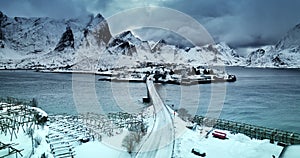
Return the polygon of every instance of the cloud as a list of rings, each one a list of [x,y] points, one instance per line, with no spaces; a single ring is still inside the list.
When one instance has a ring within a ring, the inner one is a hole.
[[[191,16],[200,22],[208,31],[214,39],[216,41],[223,41],[235,47],[258,46],[268,44],[274,44],[291,28],[300,22],[300,0],[289,0],[285,1],[281,0],[50,0],[1,0],[0,5],[0,10],[9,16],[47,16],[57,18],[65,18],[76,17],[84,14],[93,13],[95,14],[100,13],[107,18],[119,12],[137,7],[150,6],[159,6],[172,8]]]
[[[291,28],[300,22],[300,11],[297,6],[300,6],[300,1],[296,0],[290,0],[286,1],[278,0],[232,0],[196,0],[192,1],[182,0],[155,0],[149,1],[145,0],[143,1],[129,0],[125,1],[113,0],[108,2],[103,12],[107,15],[111,15],[123,10],[136,7],[155,5],[173,8],[195,18],[197,20],[205,27],[214,39],[215,41],[219,42],[223,41],[234,47],[238,47],[259,46],[269,44],[274,44]]]
[[[156,28],[143,28],[141,29],[133,30],[135,36],[137,36],[142,39],[145,40],[154,41],[156,42],[163,39],[164,40],[169,44],[175,45],[181,48],[189,47],[193,47],[195,45],[192,43],[187,39],[179,35],[174,32],[168,30]]]
[[[41,17],[64,18],[72,18],[80,16],[83,14],[85,15],[89,13],[84,2],[85,1],[71,0],[1,0],[0,5],[0,10],[2,11],[9,16],[13,17],[17,16],[22,17]]]
[[[144,27],[158,28],[162,30],[166,30],[169,32],[173,32],[189,40],[194,44],[199,46],[205,44],[214,43],[212,38],[200,23],[193,18],[176,10],[163,7],[149,7],[145,8],[136,8],[124,11],[107,18],[107,21],[110,27],[111,34],[116,34],[120,33],[124,31],[135,29],[146,28]],[[161,39],[165,39],[170,37],[170,33],[161,33]],[[141,39],[149,39],[150,36],[144,37],[145,33],[144,34],[139,31]],[[147,29],[148,33],[152,31],[151,29]],[[157,30],[154,30],[157,36]]]
[[[275,44],[287,31],[298,23],[300,23],[300,11],[297,6],[300,6],[300,1],[294,0],[283,1],[279,0],[241,0],[243,1],[231,0],[224,1],[220,0],[210,0],[209,2],[204,0],[199,0],[196,2],[192,2],[188,3],[184,0],[177,0],[176,3],[170,3],[168,6],[179,10],[192,16],[197,19],[200,23],[204,25],[214,38],[219,41],[224,41],[235,47],[251,46],[255,46],[267,44]]]

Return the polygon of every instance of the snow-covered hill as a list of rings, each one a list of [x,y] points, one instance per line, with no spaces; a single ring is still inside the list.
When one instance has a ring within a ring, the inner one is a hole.
[[[163,62],[170,63],[175,63],[197,65],[201,64],[202,65],[231,65],[229,66],[238,65],[243,65],[244,61],[244,59],[238,56],[237,53],[226,44],[225,43],[221,43],[213,45],[206,45],[201,47],[197,46],[192,48],[189,48],[181,49],[174,46],[165,44],[162,40],[152,46],[152,51],[157,53],[154,53],[153,52],[154,56],[158,56],[158,59]]]
[[[177,46],[167,44],[163,39],[157,42],[149,41],[143,41],[133,35],[129,30],[111,39],[109,43],[107,48],[106,53],[101,54],[100,64],[101,65],[107,65],[108,61],[112,61],[109,62],[111,67],[134,66],[134,65],[138,66],[140,63],[147,62],[166,63],[187,64],[195,66],[204,65],[244,65],[245,61],[244,58],[238,56],[235,50],[231,49],[229,46],[224,43],[213,45],[207,45],[200,47],[187,48],[183,49],[176,47]],[[101,64],[102,63],[107,63],[105,64]]]
[[[287,33],[276,45],[268,46],[266,46],[255,51],[250,53],[247,58],[246,64],[249,66],[254,67],[271,67],[296,68],[300,68],[300,23],[293,28],[289,31]]]
[[[57,67],[75,64],[74,61],[76,50],[90,42],[93,45],[101,45],[101,41],[105,45],[111,37],[108,26],[103,17],[99,14],[95,16],[91,15],[79,17],[75,19],[55,19],[44,17],[46,18],[27,18],[17,17],[11,18],[0,12],[0,66],[8,68],[30,68],[34,66],[47,67]],[[93,44],[92,41],[96,41]]]
[[[236,52],[224,43],[213,45],[208,45],[201,47],[197,47],[181,49],[173,45],[168,44],[162,40],[157,42],[147,41],[143,41],[135,36],[131,31],[126,31],[114,37],[111,36],[108,25],[103,17],[99,14],[95,16],[91,15],[70,19],[34,18],[27,18],[17,17],[11,18],[0,12],[0,69],[8,68],[12,69],[19,68],[25,69],[32,68],[68,68],[86,70],[95,70],[101,68],[121,67],[125,66],[129,67],[136,66],[143,62],[172,63],[180,64],[203,65],[219,64],[232,65],[243,65],[244,59],[238,56]]]

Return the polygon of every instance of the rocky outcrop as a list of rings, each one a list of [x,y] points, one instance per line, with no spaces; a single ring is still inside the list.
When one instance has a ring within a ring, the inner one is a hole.
[[[7,18],[7,16],[0,11],[0,26],[1,28],[3,23]]]
[[[4,35],[1,28],[0,29],[0,40],[4,40]]]
[[[5,47],[4,42],[4,35],[0,26],[0,48],[4,48]]]
[[[264,56],[265,54],[265,50],[261,48],[259,49],[257,49],[257,50],[250,53],[247,58],[246,63],[247,65],[251,65],[252,64],[258,59]]]
[[[68,26],[67,28],[66,26],[66,31],[65,31],[60,39],[60,40],[57,45],[55,49],[53,50],[58,51],[62,51],[66,48],[69,47],[74,49],[74,36],[71,28]]]
[[[45,54],[50,52],[54,50],[59,51],[63,51],[65,46],[66,47],[74,48],[74,50],[78,49],[82,44],[83,40],[88,34],[94,38],[92,39],[98,39],[97,42],[107,44],[111,36],[109,30],[108,25],[103,17],[99,13],[97,16],[91,15],[83,16],[75,18],[69,19],[55,19],[47,17],[36,17],[32,18],[18,17],[8,17],[0,11],[0,41],[2,38],[2,43],[5,43],[5,48],[23,56],[31,54]],[[72,30],[66,30],[65,27],[68,27]]]
[[[6,17],[0,10],[0,48],[4,48],[5,47],[4,42],[4,38],[5,40],[4,34],[2,30],[2,22],[3,24],[2,20],[3,22],[6,18]]]
[[[94,35],[99,45],[100,44],[103,42],[107,45],[112,36],[111,35],[107,21],[103,18],[101,14],[96,14],[98,15],[94,18],[96,19],[95,21],[99,23],[95,25]]]
[[[68,65],[72,65],[80,59],[77,58],[79,53],[85,56],[86,53],[92,52],[96,52],[99,50],[104,49],[111,37],[108,25],[104,18],[99,14],[95,16],[93,15],[85,15],[69,19],[55,19],[47,17],[8,17],[0,11],[0,69],[6,66],[8,68],[31,68],[37,65],[43,65],[48,68],[58,67]],[[84,47],[85,51],[81,51],[85,41],[90,42],[88,47]]]
[[[278,42],[275,46],[275,49],[278,50],[290,49],[291,48],[300,47],[300,24],[296,25],[295,27],[288,31],[286,35],[279,41]]]
[[[95,17],[93,16],[90,17],[90,20],[83,32],[84,36],[83,41],[81,44],[81,46],[87,47],[94,46],[106,46],[109,42],[112,37],[109,27],[107,22],[101,14],[97,14]]]
[[[252,52],[248,55],[246,64],[249,66],[254,67],[273,67],[294,68],[298,68],[300,67],[299,63],[300,59],[300,24],[298,24],[287,32],[285,36],[284,36],[278,41],[276,45],[272,46],[266,46],[262,49],[258,49],[258,50]]]
[[[126,31],[118,35],[110,40],[107,46],[108,48],[108,52],[112,54],[119,54],[132,56],[135,53],[137,53],[137,48],[135,47],[141,47],[143,42],[138,38],[133,35],[131,31]]]
[[[161,47],[162,47],[167,44],[165,40],[163,39],[162,39],[156,43],[152,48],[151,51],[154,52],[161,51]]]

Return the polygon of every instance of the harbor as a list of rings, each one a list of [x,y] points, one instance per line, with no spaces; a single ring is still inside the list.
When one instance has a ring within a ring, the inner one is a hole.
[[[183,85],[187,85],[206,84],[224,82],[234,82],[238,79],[235,75],[225,72],[224,68],[205,68],[204,66],[192,67],[187,67],[181,66],[183,67],[173,68],[164,66],[156,65],[150,65],[152,66],[133,69],[123,70],[103,71],[94,73],[101,76],[109,76],[107,77],[102,77],[97,80],[99,81],[122,82],[141,82],[146,83],[146,78],[150,78],[156,83],[168,84]]]

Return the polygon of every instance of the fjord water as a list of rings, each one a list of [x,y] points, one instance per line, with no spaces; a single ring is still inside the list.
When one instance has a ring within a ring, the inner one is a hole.
[[[127,105],[131,109],[141,109],[144,105],[141,98],[147,95],[145,84],[141,83],[134,84],[124,83],[119,83],[103,82],[97,81],[99,77],[91,74],[80,74],[74,75],[70,73],[47,73],[19,70],[4,70],[0,72],[0,97],[2,98],[11,97],[29,100],[36,97],[39,106],[49,114],[76,114],[82,112],[77,109],[88,109],[92,112],[106,113],[120,111],[124,111]],[[91,107],[95,107],[95,105],[101,107],[98,109],[91,109]],[[80,90],[74,83],[80,84]],[[93,84],[95,91],[90,89]],[[125,102],[119,106],[121,101]],[[127,94],[121,94],[122,91]],[[89,97],[91,96],[95,96],[95,98]],[[126,96],[132,97],[130,99]],[[128,103],[132,103],[129,106]]]
[[[300,133],[300,123],[299,119],[300,113],[300,69],[265,69],[234,67],[226,67],[228,72],[237,76],[237,81],[232,83],[223,83],[196,85],[192,86],[165,85],[159,84],[156,86],[163,100],[169,105],[174,105],[174,108],[178,109],[182,107],[187,109],[192,114],[206,115],[208,105],[214,99],[219,101],[223,98],[212,98],[212,85],[217,87],[226,88],[225,100],[220,114],[220,118],[285,130],[296,132]],[[9,96],[26,99],[36,98],[40,107],[50,114],[63,114],[61,113],[76,114],[83,110],[104,113],[120,111],[131,112],[139,111],[144,106],[148,106],[142,103],[142,97],[147,96],[145,83],[114,83],[96,80],[101,77],[88,74],[81,74],[78,78],[71,74],[51,73],[42,73],[30,71],[14,71],[4,70],[0,72],[0,97],[5,97]],[[218,89],[213,93],[219,93]],[[94,108],[99,106],[99,110]]]
[[[212,84],[202,84],[195,88],[187,88],[177,87],[173,85],[169,85],[159,86],[161,95],[165,100],[166,104],[173,104],[178,109],[182,107],[188,109],[189,113],[194,113],[206,116],[208,107],[211,101],[215,99],[218,100],[224,98],[213,98],[212,93],[219,93],[218,89],[226,88],[226,92],[224,104],[221,110],[220,117],[221,118],[246,123],[297,132],[300,133],[300,69],[275,69],[232,67],[227,67],[226,69],[229,73],[237,76],[237,81],[232,83],[215,83],[216,91],[212,92]],[[197,88],[199,92],[196,96],[194,95]],[[194,106],[198,103],[197,107]]]

